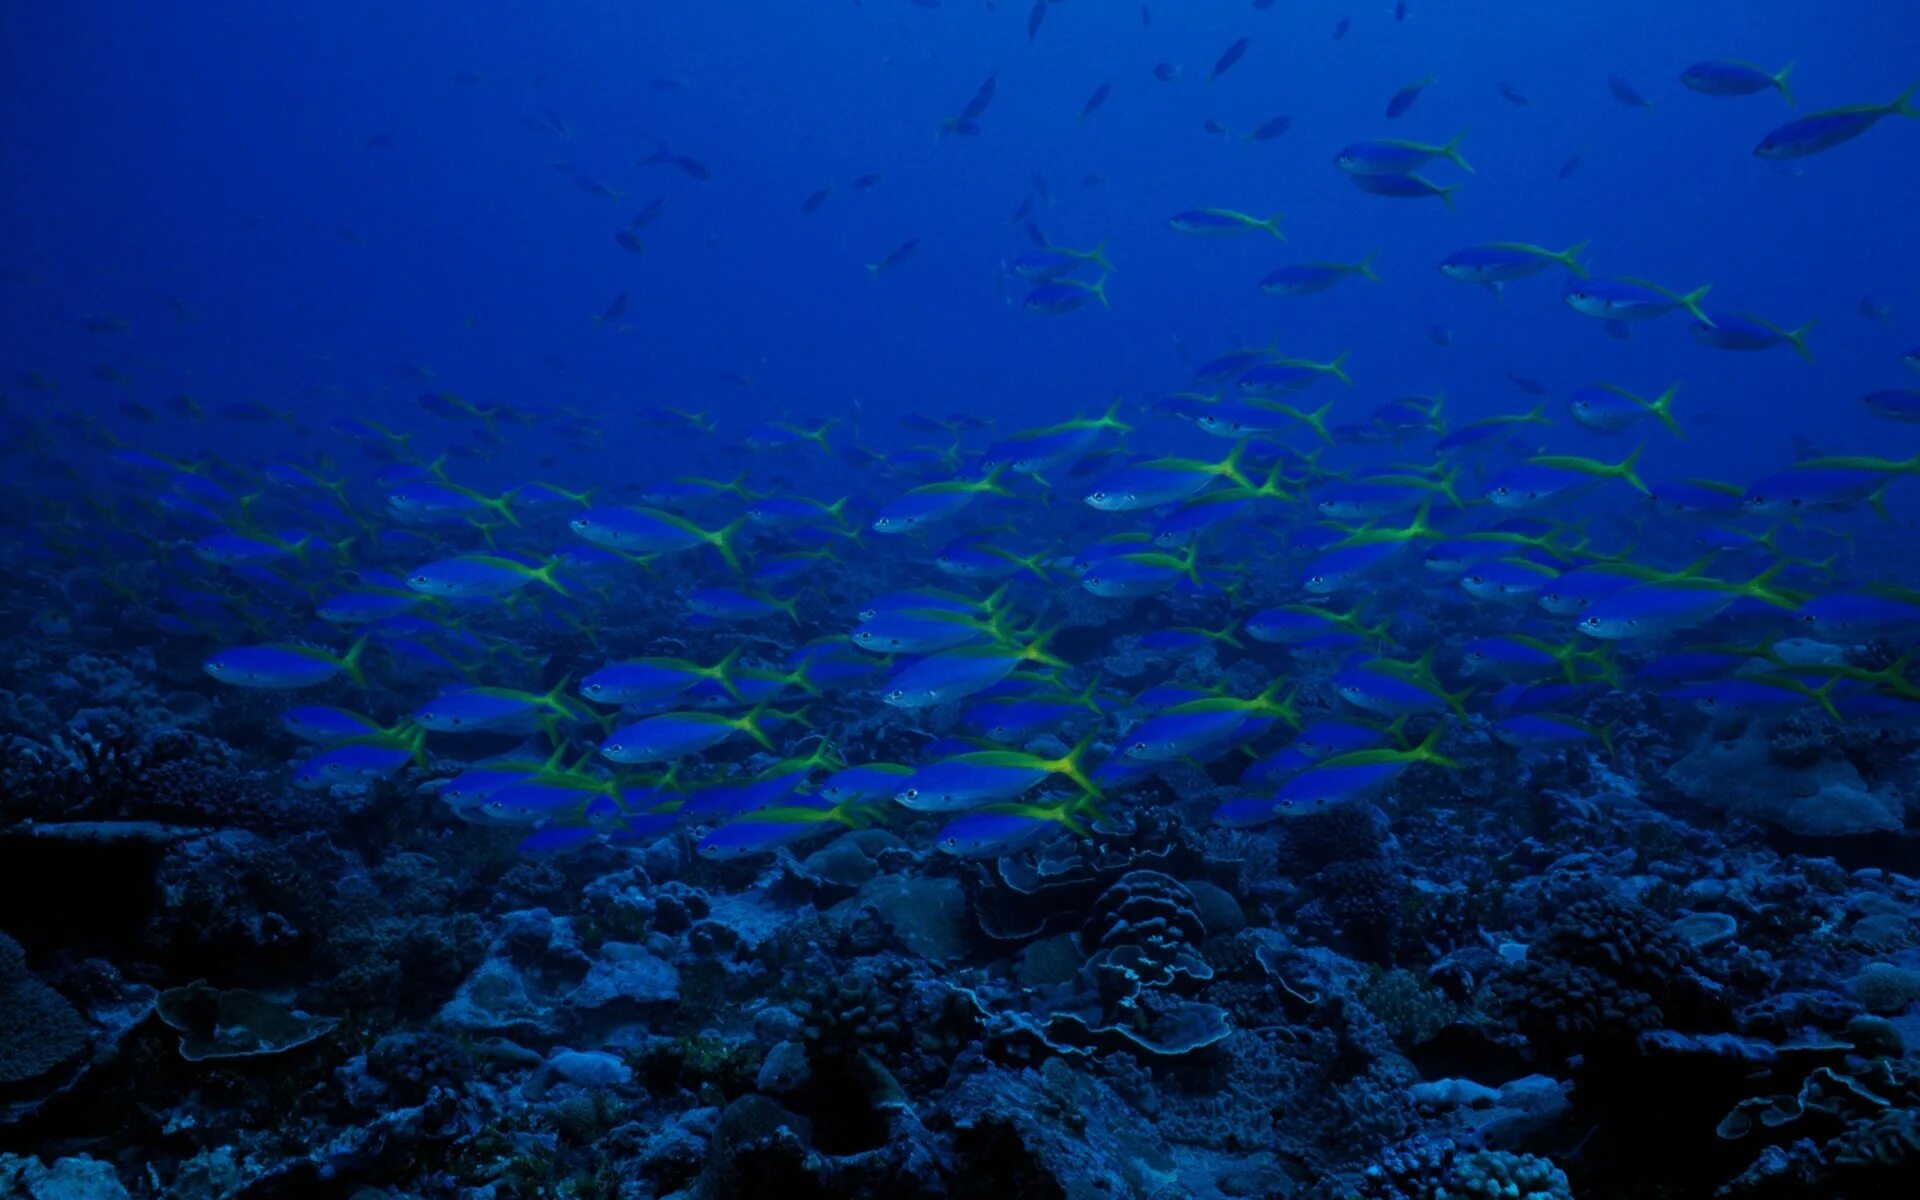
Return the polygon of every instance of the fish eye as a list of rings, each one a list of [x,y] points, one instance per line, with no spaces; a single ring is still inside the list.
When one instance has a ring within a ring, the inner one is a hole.
[[[590,693],[597,694],[604,690],[603,685],[599,683],[588,683],[584,685],[584,690]]]
[[[610,743],[603,747],[604,750],[611,753],[618,753],[622,752],[624,748],[623,744],[617,743]]]
[[[1103,501],[1107,498],[1105,492],[1101,491],[1095,491],[1089,495],[1088,499],[1095,501]]]
[[[888,694],[888,699],[903,699],[905,695],[904,689],[895,689]]]

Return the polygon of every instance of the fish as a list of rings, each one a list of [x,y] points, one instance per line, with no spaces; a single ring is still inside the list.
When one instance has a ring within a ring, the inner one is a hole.
[[[1911,85],[1891,102],[1880,105],[1861,105],[1824,110],[1798,118],[1771,131],[1754,147],[1753,154],[1761,159],[1778,162],[1796,159],[1831,150],[1864,134],[1886,116],[1920,118],[1920,108],[1913,103],[1914,93],[1920,86],[1919,82]]]
[[[1439,268],[1447,277],[1463,282],[1495,286],[1537,274],[1556,264],[1580,277],[1585,277],[1586,271],[1577,257],[1590,243],[1582,241],[1558,252],[1526,243],[1504,242],[1483,244],[1454,252],[1441,261]]]
[[[1569,414],[1581,425],[1601,433],[1619,433],[1629,428],[1645,416],[1652,416],[1677,435],[1684,435],[1671,413],[1672,403],[1678,392],[1679,384],[1673,384],[1652,402],[1615,385],[1604,384],[1580,387],[1569,396]]]
[[[1282,296],[1297,296],[1327,291],[1349,277],[1356,276],[1375,283],[1381,280],[1371,267],[1377,253],[1368,254],[1356,263],[1316,262],[1279,268],[1262,278],[1259,285],[1261,291],[1269,295]]]
[[[1711,285],[1704,285],[1683,295],[1642,279],[1626,278],[1583,277],[1569,280],[1563,288],[1562,297],[1576,312],[1599,320],[1636,322],[1654,319],[1673,311],[1685,309],[1701,325],[1711,328],[1714,320],[1700,307],[1700,302],[1711,289]]]
[[[360,662],[368,639],[362,636],[345,653],[338,655],[317,647],[282,643],[235,647],[220,651],[203,661],[203,671],[217,681],[239,687],[274,690],[314,687],[328,682],[343,674],[364,688],[367,682]]]
[[[1177,231],[1188,236],[1210,238],[1233,237],[1255,230],[1265,231],[1278,240],[1285,241],[1285,235],[1277,228],[1283,213],[1264,220],[1232,210],[1209,208],[1183,211],[1169,218],[1168,224]]]
[[[1814,357],[1806,341],[1806,336],[1818,322],[1810,321],[1790,330],[1782,329],[1760,318],[1749,315],[1712,310],[1706,318],[1692,325],[1689,330],[1696,339],[1708,345],[1723,349],[1743,351],[1759,351],[1790,344],[1803,358],[1813,362]]]
[[[1778,92],[1791,105],[1795,101],[1786,81],[1794,66],[1791,62],[1777,72],[1769,73],[1748,63],[1723,60],[1706,60],[1694,64],[1683,70],[1679,77],[1680,82],[1691,90],[1702,94],[1725,97],[1744,96],[1770,90]]]
[[[1266,119],[1242,137],[1246,141],[1268,141],[1282,136],[1289,131],[1292,125],[1292,117],[1285,115],[1280,115]]]
[[[1401,140],[1377,140],[1350,144],[1335,156],[1335,165],[1350,175],[1411,175],[1434,158],[1444,158],[1470,173],[1473,169],[1459,152],[1458,146],[1466,134],[1462,133],[1443,145],[1431,145]]]
[[[1239,62],[1245,56],[1250,44],[1250,39],[1243,37],[1236,40],[1225,48],[1217,58],[1209,73],[1207,81],[1210,85]]]
[[[1619,75],[1608,75],[1607,82],[1609,90],[1617,101],[1623,105],[1652,111],[1654,106],[1634,85]]]
[[[1112,85],[1111,80],[1100,84],[1084,103],[1076,119],[1083,120],[1103,106],[1111,93]]]
[[[1420,80],[1404,86],[1394,93],[1385,108],[1386,119],[1396,119],[1410,110],[1426,88],[1435,82],[1433,75],[1427,75]]]
[[[1882,418],[1907,423],[1920,423],[1920,389],[1881,389],[1861,396],[1861,401],[1868,411]]]
[[[866,264],[866,268],[872,277],[876,278],[914,258],[918,251],[919,239],[913,238],[901,243],[888,252],[878,262]]]
[[[1417,199],[1437,196],[1450,210],[1453,206],[1452,196],[1459,186],[1439,186],[1419,176],[1398,174],[1349,174],[1345,177],[1356,187],[1371,194],[1394,198]]]
[[[1515,85],[1506,81],[1501,81],[1496,86],[1497,93],[1514,105],[1522,107],[1530,107],[1533,102]]]

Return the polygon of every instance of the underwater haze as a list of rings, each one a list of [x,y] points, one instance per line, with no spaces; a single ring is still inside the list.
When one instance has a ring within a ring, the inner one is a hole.
[[[0,1153],[0,1196],[44,1200],[715,1200],[758,1196],[1354,1200],[1908,1197],[1920,1172],[1920,273],[1920,8],[1887,0],[1482,0],[757,0],[144,5],[102,0],[0,11]]]

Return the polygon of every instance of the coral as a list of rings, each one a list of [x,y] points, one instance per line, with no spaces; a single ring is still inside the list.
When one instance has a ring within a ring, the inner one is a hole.
[[[80,1056],[89,1043],[88,1025],[71,1003],[28,971],[21,946],[0,931],[0,1031],[0,1087],[9,1088],[38,1079]]]
[[[155,1009],[163,1022],[180,1034],[179,1047],[180,1055],[189,1062],[279,1054],[323,1037],[338,1024],[333,1019],[313,1016],[300,1010],[286,1008],[252,992],[241,989],[219,990],[201,981],[160,993]]]
[[[1883,962],[1875,962],[1862,969],[1849,986],[1850,993],[1871,1013],[1886,1015],[1900,1014],[1920,998],[1920,971]]]
[[[1448,1139],[1436,1139],[1421,1135],[1390,1149],[1379,1162],[1367,1169],[1359,1187],[1359,1195],[1373,1200],[1571,1200],[1571,1189],[1565,1174],[1550,1161],[1536,1156],[1496,1150],[1469,1150]]]
[[[85,1155],[56,1159],[49,1168],[33,1157],[18,1158],[10,1154],[0,1154],[0,1194],[25,1200],[128,1200],[129,1194],[110,1164]]]
[[[1374,973],[1358,992],[1358,999],[1386,1028],[1396,1045],[1406,1048],[1428,1040],[1455,1017],[1455,1008],[1445,995],[1407,971],[1396,969]]]
[[[385,1086],[389,1098],[399,1105],[413,1105],[423,1103],[434,1088],[443,1088],[456,1092],[462,1091],[474,1076],[472,1056],[452,1039],[433,1032],[403,1032],[383,1036],[369,1050],[366,1057],[366,1073]]]

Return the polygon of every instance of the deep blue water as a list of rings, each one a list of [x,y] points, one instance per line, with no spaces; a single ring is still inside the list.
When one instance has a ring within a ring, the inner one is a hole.
[[[52,1172],[105,1173],[138,1196],[935,1195],[1451,1195],[1708,1196],[1894,1196],[1920,1160],[1919,676],[1914,474],[1920,474],[1920,104],[1920,7],[1894,3],[1243,0],[336,3],[10,5],[0,15],[0,612],[0,876],[0,1002],[48,1061],[0,1053],[0,1147],[0,1194],[52,1197]],[[1466,247],[1515,242],[1578,253],[1594,278],[1640,278],[1807,341],[1728,351],[1684,310],[1612,327],[1569,306],[1560,264],[1494,289],[1436,269]],[[898,606],[1015,673],[922,705],[888,694],[941,644],[874,657],[862,610],[918,588]],[[838,807],[829,772],[866,763],[1038,771],[1038,780],[927,812],[881,788]],[[1471,172],[1440,159],[1419,168],[1451,201],[1367,195],[1333,160],[1353,142],[1455,138]],[[1634,580],[1645,623],[1624,639],[1536,601],[1562,573]],[[1754,148],[1787,121],[1850,106],[1886,107],[1857,139],[1778,162]],[[711,747],[624,764],[613,747],[650,713],[739,722]],[[396,757],[312,782],[320,746],[282,721],[308,703],[367,718],[340,745]],[[1106,254],[1057,274],[1107,297],[1039,315],[1016,267],[1041,244]],[[1346,368],[1279,395],[1195,371],[1234,349]],[[1148,536],[1276,462],[1283,490],[1186,543]],[[1612,433],[1581,423],[1578,390],[1606,384],[1650,401],[1674,384],[1676,435],[1644,415]],[[1249,723],[1154,756],[1128,747],[1182,702],[1246,712]],[[622,711],[579,681],[639,657],[677,659],[686,678]],[[1787,68],[1792,94],[1704,95],[1679,78],[1703,59]],[[446,796],[448,780],[504,760],[541,792],[494,812]],[[1379,277],[1285,298],[1257,286],[1276,268],[1367,257]],[[1298,725],[1364,719],[1374,757],[1315,767]],[[1273,218],[1284,236],[1185,237],[1169,219],[1202,208]],[[1042,432],[1117,407],[1118,420],[1035,472],[1019,459]],[[494,687],[510,711],[481,732],[437,726],[434,705]],[[1504,600],[1434,557],[1466,546],[1520,575]],[[1234,459],[1197,419],[1232,410],[1274,418]],[[899,506],[992,484],[991,494],[897,537]],[[1680,480],[1716,481],[1732,500],[1704,518],[1658,504]],[[1355,619],[1271,637],[1256,615],[1307,607]],[[1507,505],[1502,481],[1558,468],[1557,496]],[[328,617],[329,600],[389,596],[393,622]],[[1173,492],[1116,513],[1081,499],[1150,482]],[[1327,506],[1370,476],[1394,497],[1359,515]],[[1327,554],[1377,547],[1367,570],[1325,587]],[[488,580],[451,597],[426,568],[449,561]],[[988,78],[995,91],[968,131],[942,131]],[[1295,779],[1314,802],[1244,816]],[[1018,728],[993,716],[1039,698],[1063,705]],[[1441,440],[1533,408],[1478,447]],[[1120,534],[1123,567],[1072,568]],[[287,675],[233,687],[235,661]],[[625,542],[569,523],[644,525]],[[1331,402],[1325,438],[1294,418]],[[1490,640],[1531,665],[1487,666]],[[1400,117],[1388,98],[1432,77]]]

